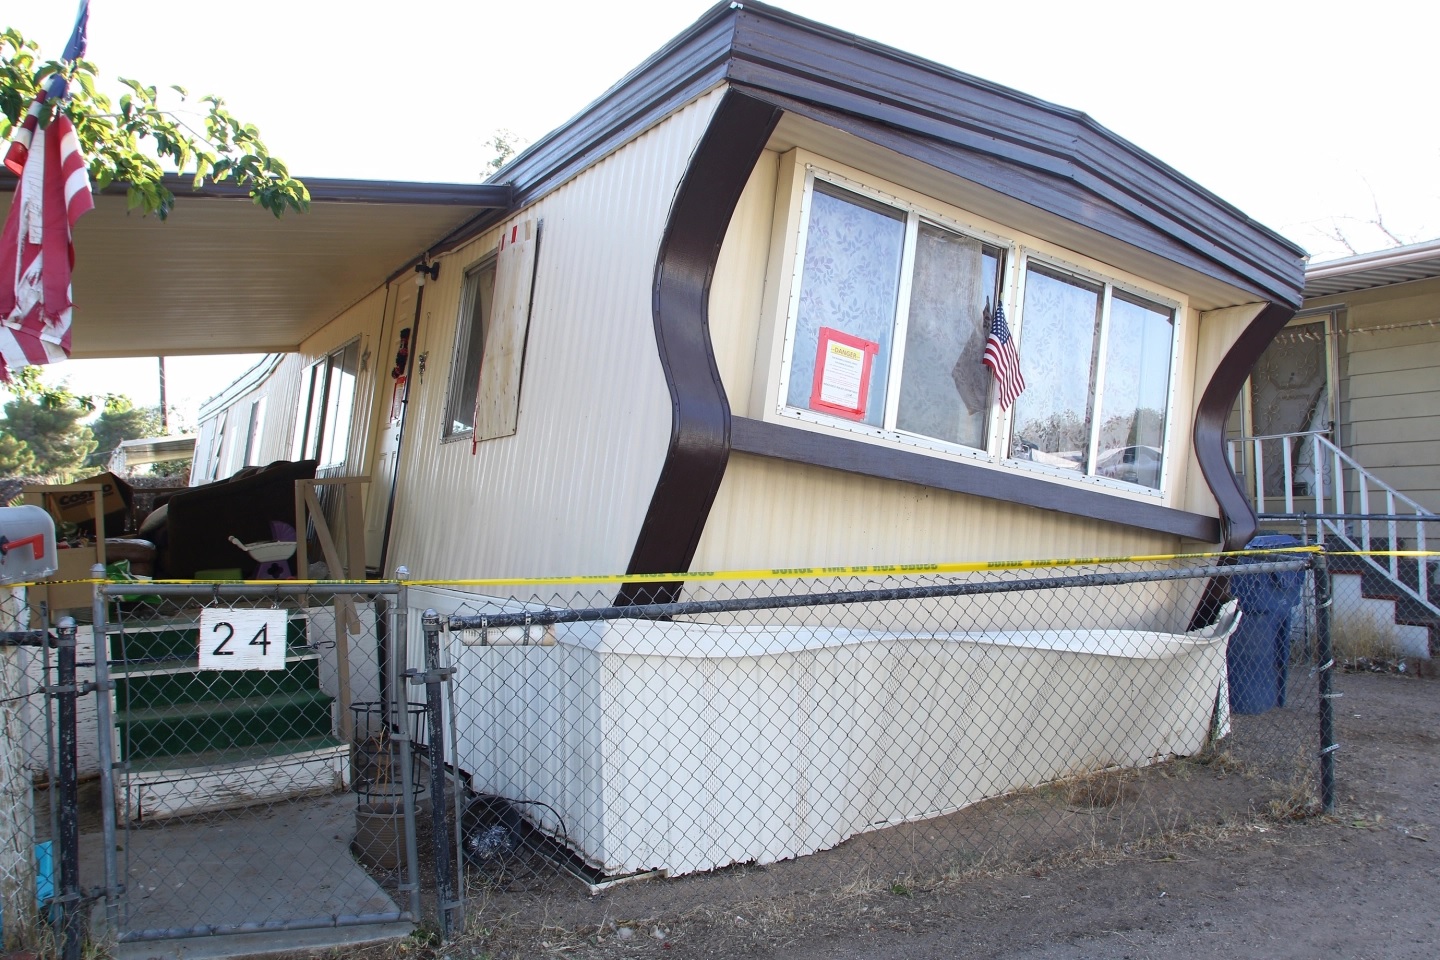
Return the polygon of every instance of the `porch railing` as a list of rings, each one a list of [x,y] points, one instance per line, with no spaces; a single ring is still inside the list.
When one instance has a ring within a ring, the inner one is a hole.
[[[1417,502],[1386,483],[1335,445],[1324,432],[1309,432],[1246,437],[1228,442],[1230,464],[1251,496],[1254,509],[1261,519],[1313,519],[1322,535],[1333,537],[1352,551],[1363,552],[1365,563],[1392,582],[1395,587],[1436,615],[1440,614],[1432,586],[1440,567],[1433,558],[1417,555],[1414,584],[1402,574],[1401,551],[1427,552],[1427,525],[1440,518]],[[1283,479],[1278,490],[1268,490],[1266,464],[1280,462]]]

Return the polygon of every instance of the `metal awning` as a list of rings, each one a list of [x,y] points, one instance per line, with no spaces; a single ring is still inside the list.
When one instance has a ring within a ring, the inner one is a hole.
[[[193,193],[188,178],[171,177],[168,184],[177,197],[167,221],[128,212],[124,190],[105,191],[96,196],[96,208],[77,224],[74,285],[73,358],[92,358],[290,351],[397,271],[472,220],[509,206],[509,186],[306,179],[312,198],[311,211],[276,219],[234,187],[214,186]],[[0,218],[7,214],[16,180],[0,176]]]
[[[128,440],[120,442],[117,453],[123,460],[122,466],[134,466],[188,459],[193,457],[196,439],[194,434]]]
[[[1306,271],[1303,295],[1306,299],[1339,295],[1359,290],[1440,276],[1440,239],[1438,239],[1312,265]]]

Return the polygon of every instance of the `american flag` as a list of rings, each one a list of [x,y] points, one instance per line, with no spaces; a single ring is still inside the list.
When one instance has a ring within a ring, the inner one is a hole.
[[[41,92],[15,137],[4,161],[20,176],[0,238],[0,379],[9,380],[11,373],[27,365],[62,361],[70,355],[72,314],[71,273],[74,257],[73,230],[78,218],[94,207],[86,165],[72,123],[61,110],[44,128],[38,122],[45,99],[62,102],[66,91],[62,77],[59,86]],[[67,61],[83,56],[89,0],[84,0],[66,54]]]
[[[989,334],[983,356],[982,363],[991,369],[997,384],[998,397],[1002,410],[1010,407],[1025,388],[1025,382],[1021,372],[1019,358],[1009,329],[1004,317],[1003,304],[997,303],[989,324]]]

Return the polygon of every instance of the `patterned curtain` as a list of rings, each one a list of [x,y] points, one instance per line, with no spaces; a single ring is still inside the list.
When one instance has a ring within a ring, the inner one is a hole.
[[[821,326],[829,327],[880,345],[872,369],[864,423],[882,426],[905,232],[904,214],[816,181],[812,195],[794,344],[787,391],[788,405],[808,410]]]
[[[925,223],[919,227],[897,422],[899,429],[952,443],[978,448],[984,448],[991,375],[981,362],[987,334],[982,312],[987,294],[993,292],[995,258],[983,256],[981,243]]]

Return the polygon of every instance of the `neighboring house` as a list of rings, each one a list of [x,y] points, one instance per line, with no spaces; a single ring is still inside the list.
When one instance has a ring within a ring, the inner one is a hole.
[[[1320,515],[1321,532],[1335,548],[1411,549],[1440,546],[1440,522],[1406,519],[1440,512],[1440,258],[1440,239],[1313,265],[1306,272],[1303,307],[1263,353],[1237,403],[1232,424],[1232,455],[1265,525],[1280,528],[1282,518]],[[1359,565],[1340,563],[1358,577],[1337,587],[1355,593],[1354,604],[1337,603],[1337,610],[1388,607],[1384,612],[1400,648],[1424,656],[1440,644],[1440,598],[1434,561],[1378,558],[1364,569],[1365,594],[1376,603],[1360,603]]]

